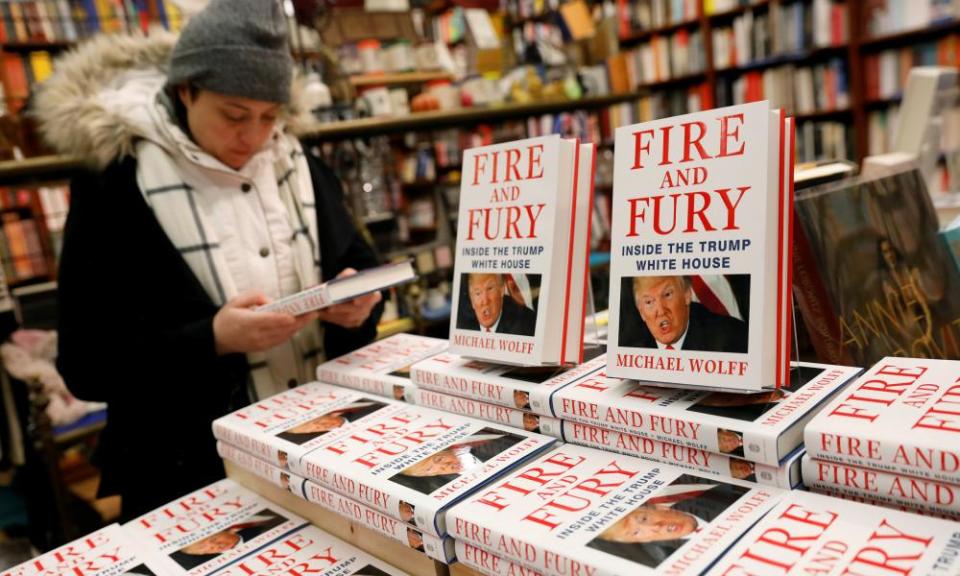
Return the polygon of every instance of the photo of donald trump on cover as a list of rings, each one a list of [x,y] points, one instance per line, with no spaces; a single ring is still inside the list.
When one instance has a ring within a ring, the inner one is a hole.
[[[458,329],[525,336],[533,336],[536,329],[537,308],[538,300],[536,296],[540,283],[540,275],[530,275],[511,273],[474,272],[462,274],[460,282],[460,291],[456,325]]]

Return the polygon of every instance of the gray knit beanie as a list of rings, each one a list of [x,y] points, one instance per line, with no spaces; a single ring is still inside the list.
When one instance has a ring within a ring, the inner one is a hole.
[[[200,88],[227,95],[281,103],[289,103],[293,63],[288,44],[288,34],[286,20],[278,0],[212,0],[206,8],[191,18],[182,31],[172,53],[167,84],[174,86],[190,83]]]

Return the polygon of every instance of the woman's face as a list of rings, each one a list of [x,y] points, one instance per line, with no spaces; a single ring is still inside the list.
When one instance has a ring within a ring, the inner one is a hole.
[[[192,97],[188,88],[184,87],[179,90],[179,96],[187,111],[187,120],[193,140],[204,150],[231,168],[239,170],[259,151],[270,136],[281,110],[281,104],[225,95],[201,89]]]

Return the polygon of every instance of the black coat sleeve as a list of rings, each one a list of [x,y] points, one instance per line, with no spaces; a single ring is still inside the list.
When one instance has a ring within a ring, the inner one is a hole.
[[[322,276],[325,281],[335,277],[346,268],[361,270],[379,265],[381,261],[357,229],[352,217],[345,205],[343,187],[334,172],[320,160],[309,154],[307,156],[311,171],[316,199],[320,242]],[[376,328],[383,311],[383,303],[379,303],[363,325],[355,329],[347,329],[330,323],[325,324],[325,348],[327,357],[332,358],[349,352],[370,343],[376,336]]]

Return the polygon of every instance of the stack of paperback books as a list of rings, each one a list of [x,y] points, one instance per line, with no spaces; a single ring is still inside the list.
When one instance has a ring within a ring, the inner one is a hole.
[[[439,562],[450,563],[453,559],[453,541],[448,537],[447,508],[521,463],[552,447],[556,439],[506,426],[492,424],[333,385],[313,383],[276,395],[216,420],[213,425],[221,456],[305,499],[422,552]]]
[[[228,576],[257,576],[284,573],[312,574],[318,576],[401,576],[403,572],[310,525],[295,515],[228,480],[223,480],[169,503],[122,526],[113,524],[5,572],[3,576],[45,576],[54,575],[95,576],[144,575],[157,576],[203,576],[213,574]]]
[[[812,490],[839,497],[953,519],[960,518],[960,361],[913,359],[888,357],[876,364],[834,400],[808,424],[805,433],[808,455],[803,462],[803,482]]]

